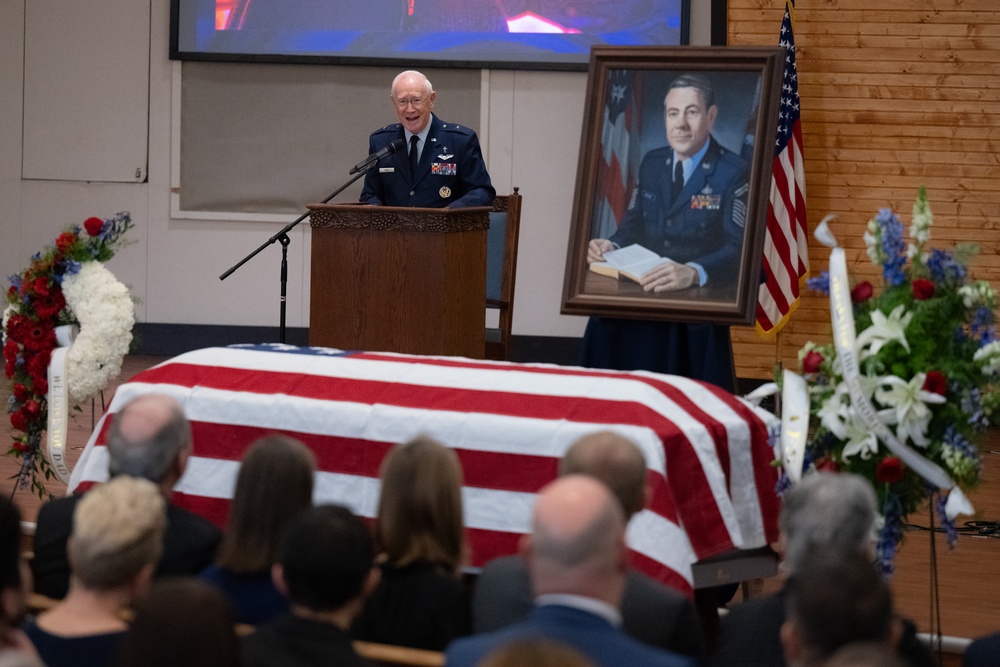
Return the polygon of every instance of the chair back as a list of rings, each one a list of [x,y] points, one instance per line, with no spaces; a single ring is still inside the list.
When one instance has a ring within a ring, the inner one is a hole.
[[[487,359],[508,360],[511,332],[521,205],[521,197],[518,187],[514,187],[512,194],[498,196],[494,199],[487,240],[487,273],[486,308],[498,310],[498,323],[495,328],[487,327],[485,355]]]

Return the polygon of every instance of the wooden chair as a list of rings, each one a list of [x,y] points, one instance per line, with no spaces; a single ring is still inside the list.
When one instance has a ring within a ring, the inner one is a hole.
[[[486,326],[485,358],[495,360],[508,360],[511,332],[519,229],[521,210],[521,198],[518,187],[513,187],[513,194],[496,196],[490,218],[487,246],[487,290],[486,311],[497,310],[499,324],[495,327]]]

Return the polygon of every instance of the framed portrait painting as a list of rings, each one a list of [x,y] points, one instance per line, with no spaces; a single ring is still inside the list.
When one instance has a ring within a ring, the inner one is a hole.
[[[783,49],[779,47],[594,47],[591,52],[586,103],[561,313],[727,324],[752,324],[762,275],[761,263],[782,84]]]

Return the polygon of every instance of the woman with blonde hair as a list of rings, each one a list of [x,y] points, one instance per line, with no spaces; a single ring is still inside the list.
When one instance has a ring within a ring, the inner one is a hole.
[[[201,572],[200,578],[221,590],[234,606],[237,622],[254,625],[269,621],[288,609],[287,599],[274,587],[270,571],[277,558],[278,545],[287,525],[305,509],[311,506],[316,462],[312,452],[303,442],[284,435],[272,434],[258,439],[245,451],[229,512],[228,524],[214,564]]]
[[[381,583],[354,624],[352,634],[357,639],[441,651],[454,638],[471,633],[469,593],[461,579],[465,553],[462,501],[462,471],[457,455],[445,445],[426,437],[420,437],[392,449],[383,462],[380,473],[381,491],[376,522],[376,538],[380,549]]]
[[[119,475],[107,483],[87,492],[75,509],[71,537],[66,547],[71,569],[70,587],[65,599],[26,625],[25,630],[47,667],[97,667],[114,663],[127,629],[123,614],[148,588],[162,551],[166,504],[158,487],[148,480]]]

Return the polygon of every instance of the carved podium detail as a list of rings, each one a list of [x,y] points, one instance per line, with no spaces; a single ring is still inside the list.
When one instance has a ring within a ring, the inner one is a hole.
[[[350,350],[384,351],[482,358],[484,352],[485,256],[490,207],[439,209],[309,204],[312,239],[310,319],[310,344]]]

